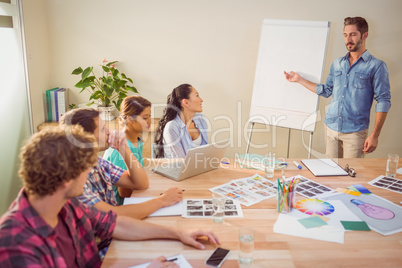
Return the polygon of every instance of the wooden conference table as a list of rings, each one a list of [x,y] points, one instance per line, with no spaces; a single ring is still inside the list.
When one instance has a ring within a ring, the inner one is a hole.
[[[242,206],[244,218],[226,218],[223,224],[215,223],[210,219],[188,219],[177,216],[145,218],[147,222],[186,229],[206,229],[213,230],[218,236],[221,242],[221,247],[232,250],[229,256],[221,267],[240,267],[237,261],[238,253],[238,230],[240,226],[251,226],[255,231],[255,239],[254,262],[250,267],[398,267],[402,267],[402,233],[384,236],[374,231],[346,231],[344,244],[329,242],[274,233],[273,226],[279,216],[275,209],[276,203],[276,198],[271,198],[249,207]],[[207,267],[204,262],[216,247],[206,242],[206,250],[197,250],[178,241],[164,240],[157,240],[132,242],[113,240],[106,255],[102,267],[128,267],[150,261],[158,256],[163,255],[167,257],[181,253],[193,267]],[[140,197],[155,197],[165,190],[171,187],[178,187],[185,190],[183,199],[195,199],[212,198],[209,188],[223,184],[235,179],[251,176],[256,173],[263,175],[262,171],[240,168],[234,161],[229,165],[221,164],[221,168],[178,182],[153,173],[150,168],[146,168],[150,179],[150,187],[146,190],[133,192],[133,196]],[[292,163],[293,159],[288,159],[289,166],[286,170],[286,177],[301,175],[335,189],[339,187],[345,188],[354,184],[361,184],[377,195],[387,199],[399,205],[402,200],[401,194],[369,185],[368,182],[381,175],[385,175],[386,159],[342,159],[336,160],[342,168],[347,164],[357,172],[355,179],[349,176],[329,177],[316,177],[303,166],[303,170],[298,170]],[[281,176],[280,171],[275,171],[275,178]],[[296,195],[296,201],[305,197]],[[402,175],[397,174],[396,178],[402,179]]]

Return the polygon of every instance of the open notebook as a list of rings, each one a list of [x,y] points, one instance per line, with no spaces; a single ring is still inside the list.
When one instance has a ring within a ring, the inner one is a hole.
[[[322,176],[346,176],[349,174],[335,162],[331,159],[304,159],[300,161],[317,177]]]

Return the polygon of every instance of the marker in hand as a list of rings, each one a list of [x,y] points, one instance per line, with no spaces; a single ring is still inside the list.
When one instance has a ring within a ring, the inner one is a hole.
[[[302,168],[303,167],[299,164],[297,163],[299,162],[293,161],[294,165],[299,169],[301,170]]]

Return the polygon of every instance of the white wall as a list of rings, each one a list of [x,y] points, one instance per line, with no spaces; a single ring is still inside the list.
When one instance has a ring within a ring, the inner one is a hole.
[[[387,62],[391,81],[392,107],[380,137],[379,149],[367,157],[385,157],[389,151],[402,155],[402,143],[399,137],[402,127],[398,118],[402,113],[401,97],[402,53],[402,15],[402,0],[379,1],[375,0],[336,1],[320,0],[290,0],[286,1],[264,0],[112,0],[45,0],[45,8],[42,4],[43,0],[35,0],[32,9],[25,9],[25,15],[37,19],[29,30],[27,43],[34,44],[33,50],[45,59],[38,60],[34,52],[30,68],[32,90],[36,95],[32,101],[36,118],[43,117],[43,104],[38,95],[44,90],[56,86],[71,88],[70,103],[81,103],[87,101],[88,95],[80,94],[73,86],[78,78],[69,74],[78,66],[100,65],[103,59],[119,60],[118,68],[136,80],[134,84],[143,96],[156,105],[165,103],[167,94],[176,86],[182,83],[191,83],[200,93],[204,100],[204,113],[211,121],[213,131],[220,130],[217,139],[231,137],[234,143],[227,153],[229,157],[245,151],[247,136],[243,133],[249,113],[262,19],[329,20],[331,25],[324,71],[324,81],[328,74],[331,62],[335,59],[346,54],[343,38],[343,19],[348,16],[363,16],[368,20],[370,28],[367,47],[373,55]],[[270,148],[252,149],[251,152],[264,154],[270,150],[286,156],[288,129],[277,129],[267,126],[260,126],[266,133],[255,133],[252,141],[258,145],[268,144]],[[330,100],[321,98],[320,107],[321,120],[317,125],[313,140],[313,149],[321,154],[325,152],[323,119]],[[307,152],[302,143],[308,144],[309,133],[291,132],[290,157],[307,157]],[[43,75],[42,67],[48,71],[49,77]],[[156,109],[155,114],[160,115],[162,109]],[[232,123],[222,117],[231,117]],[[215,116],[222,116],[217,120],[213,121]],[[35,14],[41,8],[39,17]],[[372,118],[371,131],[374,119],[374,112]],[[45,35],[48,30],[48,43]],[[50,63],[46,60],[48,55]]]
[[[45,121],[44,115],[43,92],[48,89],[52,88],[53,81],[49,78],[52,76],[52,69],[50,58],[50,44],[48,34],[48,26],[49,22],[47,14],[47,9],[46,0],[22,0],[22,4],[24,16],[24,24],[27,52],[27,63],[29,71],[29,80],[31,96],[31,101],[33,108],[33,123],[35,131],[38,125]]]

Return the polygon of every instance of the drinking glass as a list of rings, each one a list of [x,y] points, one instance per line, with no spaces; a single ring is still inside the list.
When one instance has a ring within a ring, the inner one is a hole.
[[[240,264],[251,264],[253,261],[254,241],[255,234],[253,229],[248,227],[242,226],[239,230],[239,256],[238,260]]]
[[[270,151],[265,157],[263,161],[265,172],[265,177],[268,178],[272,178],[274,177],[275,165],[275,153],[271,153]]]
[[[213,221],[217,223],[221,223],[224,222],[224,215],[226,198],[220,195],[214,193],[213,196],[212,202],[213,208]]]
[[[396,176],[396,172],[399,160],[399,156],[396,154],[388,154],[388,157],[386,169],[386,176],[389,177],[394,177]]]

